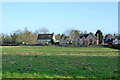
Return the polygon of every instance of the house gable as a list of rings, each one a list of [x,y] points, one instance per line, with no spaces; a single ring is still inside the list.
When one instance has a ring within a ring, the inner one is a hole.
[[[88,39],[92,39],[97,40],[97,38],[93,33],[89,33],[89,35],[85,38]]]

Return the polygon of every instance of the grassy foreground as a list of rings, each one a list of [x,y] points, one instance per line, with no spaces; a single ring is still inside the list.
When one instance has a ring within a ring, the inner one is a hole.
[[[2,78],[118,78],[119,73],[118,68],[119,67],[120,67],[118,63],[118,53],[119,53],[117,49],[113,49],[101,47],[65,47],[47,46],[21,46],[17,47],[2,47]]]

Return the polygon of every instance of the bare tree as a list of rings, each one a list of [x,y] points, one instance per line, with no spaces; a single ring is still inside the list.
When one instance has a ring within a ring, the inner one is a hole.
[[[0,45],[3,45],[5,40],[5,35],[1,33],[0,36]]]
[[[70,36],[71,31],[75,29],[73,28],[68,28],[70,29],[65,30],[64,34],[68,36]]]
[[[81,31],[77,30],[71,30],[70,34],[70,38],[73,42],[75,38],[79,37],[79,32]]]
[[[18,34],[14,33],[12,34],[11,35],[11,43],[14,44],[16,43],[17,35]]]

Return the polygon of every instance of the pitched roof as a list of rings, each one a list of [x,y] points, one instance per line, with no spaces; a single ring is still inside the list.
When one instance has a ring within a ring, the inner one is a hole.
[[[97,38],[94,34],[90,32],[89,34],[82,34],[79,35],[81,39],[83,37],[87,38],[89,35],[90,34],[93,35],[97,40]]]
[[[64,39],[69,38],[69,36],[65,35],[60,37],[62,38],[60,39]]]
[[[54,34],[38,34],[38,38],[36,39],[52,39],[53,35]]]
[[[79,38],[86,37],[84,38],[88,37],[89,34],[80,34],[79,36],[81,37]]]
[[[94,34],[90,32],[90,34],[91,34],[97,39],[98,39]]]

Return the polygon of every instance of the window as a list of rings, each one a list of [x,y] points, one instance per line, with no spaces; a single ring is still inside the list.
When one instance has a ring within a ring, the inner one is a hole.
[[[42,35],[41,37],[43,38],[45,36]]]

